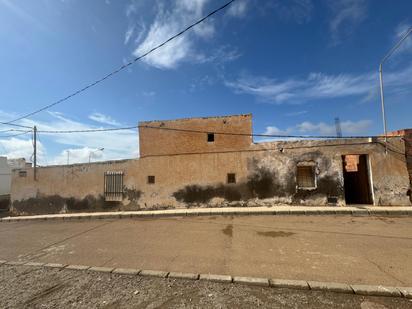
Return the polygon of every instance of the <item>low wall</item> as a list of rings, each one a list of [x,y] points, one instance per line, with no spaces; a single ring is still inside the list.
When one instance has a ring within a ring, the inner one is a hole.
[[[43,167],[38,169],[36,182],[33,178],[33,170],[28,168],[26,177],[21,177],[17,171],[13,172],[11,196],[12,210],[15,214],[37,214],[88,211],[158,209],[194,207],[257,206],[279,204],[314,205],[328,205],[328,198],[333,197],[333,205],[345,205],[342,155],[351,154],[367,154],[369,158],[369,168],[374,205],[411,205],[407,193],[409,186],[409,178],[404,156],[398,153],[405,150],[402,140],[391,138],[391,147],[400,151],[386,154],[381,144],[365,139],[349,140],[277,142],[253,144],[247,149],[240,151],[149,156],[139,159],[94,163]],[[118,202],[106,202],[104,196],[104,174],[108,171],[124,171],[123,201]],[[296,187],[296,165],[302,162],[313,164],[316,168],[316,190],[301,190]],[[236,183],[227,184],[227,173],[235,173]],[[148,175],[155,176],[155,184],[149,184],[147,180]]]

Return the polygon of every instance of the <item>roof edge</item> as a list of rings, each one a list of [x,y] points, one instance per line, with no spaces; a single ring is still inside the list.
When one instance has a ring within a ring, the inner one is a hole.
[[[141,124],[158,122],[166,122],[181,121],[199,119],[199,120],[214,119],[218,119],[236,117],[252,117],[252,113],[247,113],[249,114],[240,114],[228,115],[218,116],[198,117],[191,117],[181,118],[162,120],[158,120],[140,121],[137,123]]]

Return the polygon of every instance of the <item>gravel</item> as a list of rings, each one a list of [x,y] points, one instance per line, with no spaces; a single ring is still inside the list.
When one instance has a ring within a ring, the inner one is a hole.
[[[169,279],[148,277],[120,275],[116,274],[23,266],[1,265],[0,270],[0,308],[20,308],[24,307],[37,308],[205,308],[333,308],[411,308],[412,301],[404,298],[378,297],[362,296],[328,292],[284,289],[267,287],[251,286],[195,280]]]

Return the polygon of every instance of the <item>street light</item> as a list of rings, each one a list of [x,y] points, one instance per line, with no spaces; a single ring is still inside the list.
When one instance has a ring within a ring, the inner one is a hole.
[[[385,153],[387,153],[387,125],[385,113],[384,97],[383,82],[383,70],[382,68],[384,63],[400,46],[405,40],[412,32],[412,27],[405,32],[406,33],[402,37],[396,44],[384,57],[381,61],[379,65],[380,88],[382,115],[384,129],[385,141]]]
[[[90,165],[91,161],[92,154],[98,151],[103,151],[104,149],[105,148],[100,148],[93,151],[90,151],[89,154],[89,163]]]

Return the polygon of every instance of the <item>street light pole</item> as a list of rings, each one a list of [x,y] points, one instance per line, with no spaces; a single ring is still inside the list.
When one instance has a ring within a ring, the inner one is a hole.
[[[385,153],[387,153],[387,125],[385,111],[384,99],[383,80],[383,75],[382,66],[383,62],[381,62],[379,66],[379,70],[380,88],[381,106],[382,114],[382,118],[384,131],[385,141]]]
[[[102,148],[97,149],[93,151],[90,151],[89,154],[89,163],[90,165],[91,161],[92,154],[98,151],[103,151],[104,150],[103,146]]]
[[[385,112],[384,96],[383,81],[383,65],[386,60],[394,53],[412,32],[412,27],[405,32],[405,33],[402,37],[388,53],[384,56],[379,65],[380,90],[382,117],[384,130],[385,142],[385,153],[387,153],[387,124]]]

